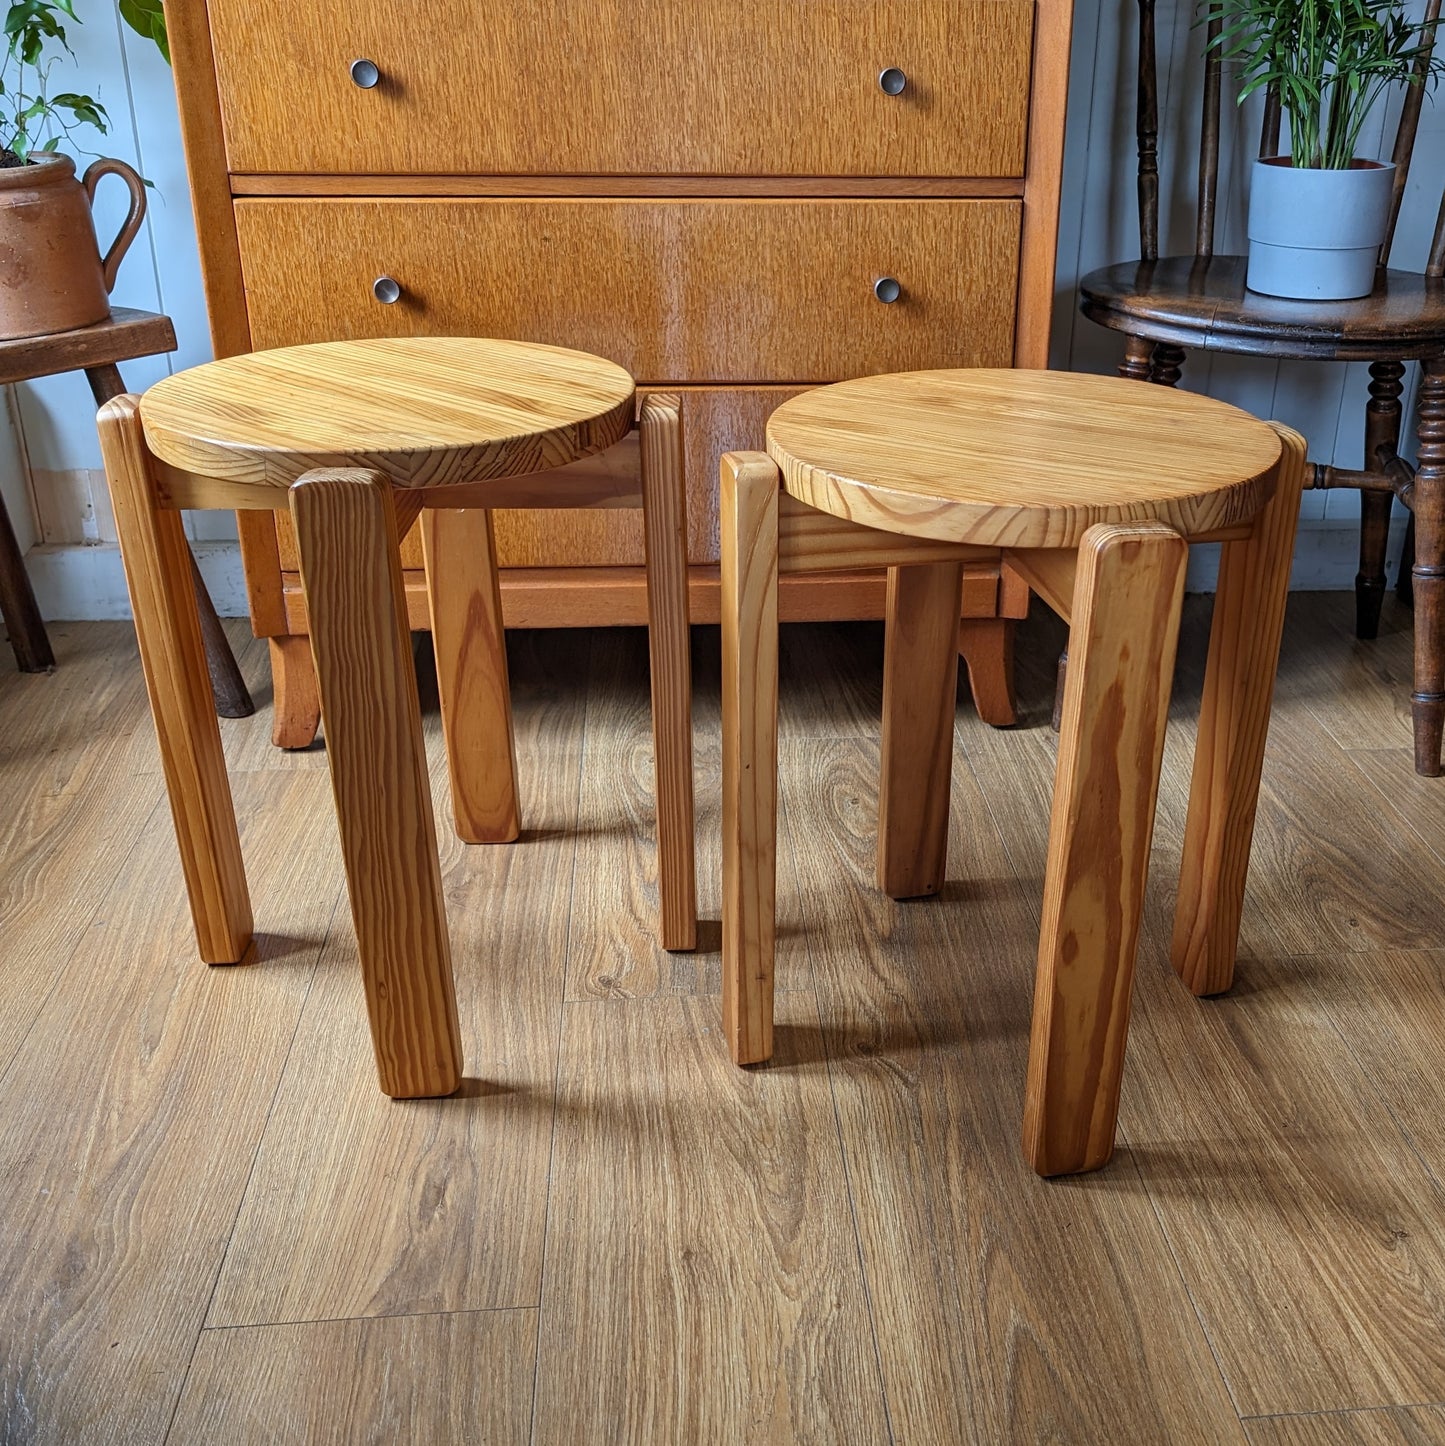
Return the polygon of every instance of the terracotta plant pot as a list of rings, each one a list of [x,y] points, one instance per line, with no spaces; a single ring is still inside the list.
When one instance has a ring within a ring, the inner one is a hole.
[[[121,260],[143,222],[146,206],[144,183],[133,169],[117,159],[96,160],[80,182],[71,158],[56,154],[35,157],[33,163],[0,169],[0,340],[68,330],[104,321],[110,314],[109,298]],[[97,182],[105,173],[121,176],[131,193],[129,215],[103,259],[100,252],[91,212]]]

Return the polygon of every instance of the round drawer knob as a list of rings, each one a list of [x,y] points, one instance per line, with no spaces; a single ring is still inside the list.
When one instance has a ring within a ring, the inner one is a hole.
[[[383,275],[374,281],[372,291],[375,298],[380,303],[389,305],[396,303],[402,296],[402,287],[395,279],[389,276]]]
[[[885,68],[879,75],[878,80],[881,89],[890,96],[900,95],[904,90],[907,84],[907,77],[904,71],[896,67]]]
[[[377,86],[381,77],[378,66],[371,59],[359,58],[352,61],[349,67],[350,76],[357,87],[364,89],[370,89]]]
[[[891,304],[899,300],[902,293],[902,286],[896,278],[889,276],[884,276],[875,281],[873,288],[874,293],[878,300],[886,304]]]

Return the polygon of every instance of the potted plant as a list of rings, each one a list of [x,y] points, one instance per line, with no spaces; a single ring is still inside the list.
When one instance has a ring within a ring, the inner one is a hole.
[[[71,0],[13,0],[5,20],[5,49],[0,64],[0,338],[13,338],[71,329],[102,321],[110,314],[109,297],[120,262],[145,218],[145,184],[133,169],[117,159],[97,159],[78,181],[74,161],[58,149],[77,131],[89,127],[106,134],[109,116],[92,96],[51,88],[51,71],[62,53],[71,54],[65,20],[80,23]],[[102,259],[91,215],[96,185],[104,174],[119,174],[131,193],[130,213]],[[128,22],[163,46],[164,30],[153,26],[150,0],[122,0]]]
[[[1275,89],[1288,124],[1290,152],[1254,163],[1248,217],[1249,256],[1247,286],[1252,290],[1282,297],[1322,300],[1360,297],[1369,294],[1388,224],[1395,166],[1356,155],[1362,129],[1374,106],[1393,85],[1432,85],[1445,67],[1445,59],[1431,54],[1438,20],[1416,23],[1408,18],[1401,0],[1206,0],[1205,19],[1221,24],[1213,44],[1224,60],[1240,62],[1239,103],[1264,87]]]

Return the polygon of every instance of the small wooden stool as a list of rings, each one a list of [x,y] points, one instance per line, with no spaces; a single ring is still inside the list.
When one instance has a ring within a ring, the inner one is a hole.
[[[960,570],[966,561],[1000,556],[1071,624],[1071,654],[1051,822],[1024,1123],[1024,1153],[1041,1175],[1087,1171],[1108,1161],[1113,1143],[1134,969],[1189,542],[1224,542],[1195,761],[1173,943],[1173,966],[1195,994],[1219,993],[1230,985],[1305,462],[1302,438],[1205,397],[1113,379],[1052,372],[932,371],[852,381],[810,392],[779,407],[768,424],[768,454],[729,454],[722,461],[724,896],[724,1030],[739,1064],[767,1060],[772,1050],[777,728],[777,573],[885,563],[889,567],[878,860],[879,887],[897,899],[935,893],[944,881],[957,667],[954,639]]]
[[[477,339],[417,338],[323,344],[235,357],[168,377],[141,397],[117,397],[99,412],[102,447],[200,952],[208,963],[239,963],[251,942],[252,918],[218,727],[211,709],[179,508],[289,509],[294,519],[347,879],[382,1090],[396,1097],[445,1095],[460,1086],[462,1058],[430,794],[398,552],[399,538],[425,508],[424,525],[442,712],[458,831],[468,841],[510,841],[519,829],[505,653],[489,509],[639,505],[644,509],[651,645],[662,943],[671,950],[696,947],[689,651],[680,419],[677,398],[651,394],[637,413],[633,378],[607,360],[553,347]],[[642,491],[627,491],[610,471],[557,470],[621,442],[637,426],[640,434]]]

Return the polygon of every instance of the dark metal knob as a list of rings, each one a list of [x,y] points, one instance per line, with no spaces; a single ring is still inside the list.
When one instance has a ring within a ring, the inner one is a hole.
[[[886,304],[891,304],[897,301],[902,293],[902,286],[896,278],[889,276],[884,276],[875,281],[873,288],[874,293],[878,300]]]
[[[380,81],[380,72],[378,67],[371,59],[359,58],[352,61],[349,68],[349,72],[353,81],[359,88],[366,89],[374,88]]]
[[[383,275],[374,281],[372,289],[374,297],[378,302],[389,305],[397,302],[402,294],[402,287],[395,279],[389,276]]]
[[[904,71],[896,67],[885,68],[879,75],[878,80],[881,89],[890,96],[897,96],[903,92],[907,84],[907,77]]]

